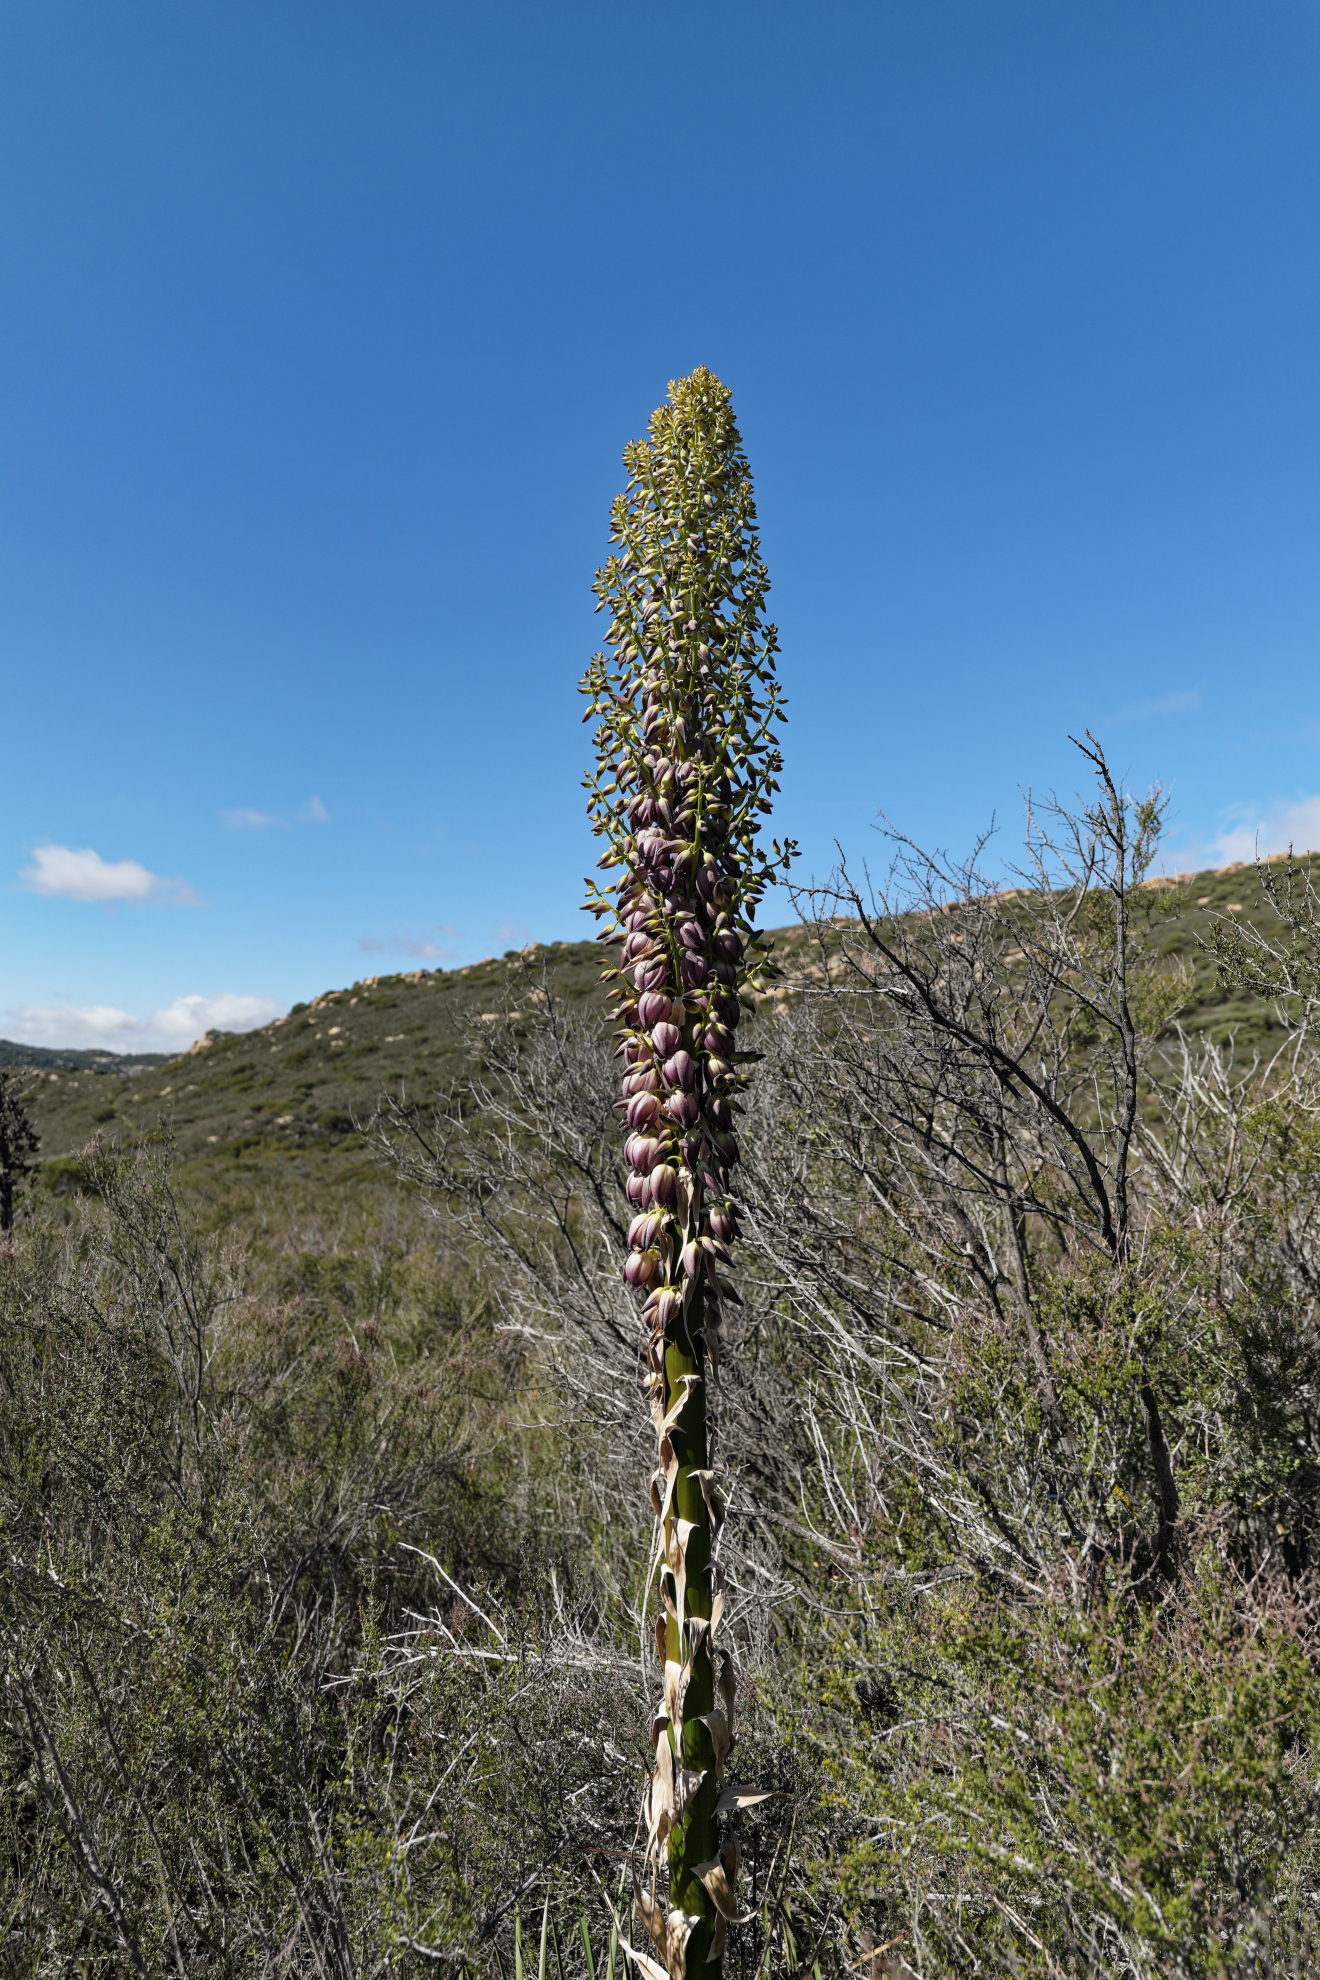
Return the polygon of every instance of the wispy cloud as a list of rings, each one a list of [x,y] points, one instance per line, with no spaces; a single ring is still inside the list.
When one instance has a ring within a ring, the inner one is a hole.
[[[31,864],[20,875],[29,890],[40,895],[90,903],[147,903],[198,904],[197,897],[183,880],[160,877],[135,860],[107,861],[92,848],[73,849],[50,842],[35,847]]]
[[[281,814],[269,813],[253,808],[237,807],[220,812],[221,821],[226,829],[232,831],[286,829],[293,823],[329,824],[332,816],[319,796],[313,795],[298,811],[293,821]]]
[[[231,831],[254,830],[264,830],[281,826],[284,821],[277,816],[252,809],[238,808],[221,812],[221,820],[226,829]]]
[[[371,954],[394,954],[416,959],[450,961],[458,960],[459,950],[436,943],[431,937],[438,935],[457,940],[461,939],[457,931],[446,924],[438,924],[417,936],[401,933],[386,937],[364,936],[359,940],[359,950]]]
[[[1205,850],[1214,864],[1227,864],[1286,851],[1290,846],[1298,852],[1320,849],[1320,794],[1260,807],[1250,802],[1229,807],[1221,816],[1220,830],[1205,843]]]
[[[1158,698],[1125,706],[1110,718],[1111,723],[1134,723],[1165,716],[1193,713],[1201,707],[1202,699],[1199,689],[1172,692]]]
[[[180,1051],[213,1029],[241,1032],[269,1023],[287,1008],[272,998],[227,992],[214,996],[184,995],[142,1017],[112,1006],[26,1005],[13,1008],[3,1018],[5,1034],[17,1042],[60,1049],[108,1050],[121,1053],[139,1051]]]

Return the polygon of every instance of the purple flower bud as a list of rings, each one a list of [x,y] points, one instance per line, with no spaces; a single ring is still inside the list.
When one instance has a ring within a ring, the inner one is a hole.
[[[732,1205],[726,1204],[715,1208],[710,1215],[710,1228],[715,1238],[723,1243],[731,1241],[737,1236],[737,1226],[735,1213]]]
[[[623,1047],[623,1056],[626,1064],[634,1065],[650,1056],[645,1040],[634,1037],[626,1040]]]
[[[681,1030],[671,1022],[663,1022],[654,1026],[651,1033],[651,1039],[657,1053],[665,1058],[675,1051],[681,1040]]]
[[[636,1206],[644,1206],[652,1200],[652,1186],[648,1178],[638,1173],[631,1173],[625,1183],[625,1190],[629,1200]]]
[[[690,1055],[685,1050],[679,1050],[666,1060],[663,1069],[665,1082],[671,1087],[679,1088],[686,1093],[691,1093],[696,1083],[697,1068]]]
[[[624,926],[630,932],[647,929],[651,920],[651,909],[649,905],[636,908],[629,912],[625,919]]]
[[[638,1018],[641,1025],[648,1029],[670,1018],[671,1012],[671,999],[663,994],[648,993],[640,998],[638,1004]]]
[[[652,1324],[658,1329],[662,1330],[668,1325],[669,1321],[680,1302],[679,1292],[669,1288],[664,1288],[654,1295],[655,1304],[651,1314]]]
[[[671,1095],[666,1105],[666,1110],[670,1117],[681,1127],[688,1127],[694,1125],[699,1115],[699,1104],[694,1093],[677,1092]],[[651,1100],[655,1096],[643,1096]]]
[[[737,996],[722,992],[713,999],[712,1008],[723,1024],[732,1031],[738,1024],[740,1013],[740,1004]]]
[[[680,1263],[682,1271],[687,1278],[692,1279],[696,1277],[700,1264],[700,1250],[698,1244],[693,1240],[683,1246]]]
[[[645,1250],[653,1244],[659,1233],[661,1219],[658,1213],[651,1211],[642,1214],[632,1220],[628,1236],[628,1242],[631,1247]]]
[[[666,963],[663,956],[655,956],[637,962],[633,970],[633,978],[639,992],[652,992],[660,989],[664,984],[666,973]]]
[[[640,1252],[633,1251],[625,1262],[623,1269],[624,1278],[630,1284],[644,1288],[649,1285],[656,1276],[659,1269],[659,1256],[653,1249]]]
[[[683,957],[680,971],[683,988],[695,988],[705,984],[708,974],[708,964],[702,956],[689,954]],[[645,963],[638,966],[639,970],[653,968],[653,964]],[[659,965],[663,972],[663,964]]]
[[[660,1103],[656,1095],[649,1092],[635,1094],[628,1103],[627,1114],[627,1123],[630,1128],[638,1128],[647,1126],[656,1119],[660,1111]]]
[[[725,929],[715,936],[715,946],[718,956],[725,962],[736,963],[742,955],[743,943],[735,931]]]
[[[673,1202],[676,1191],[677,1173],[673,1167],[663,1163],[657,1165],[651,1172],[648,1185],[652,1202],[661,1205],[667,1205]]]
[[[719,1132],[714,1135],[713,1142],[715,1149],[725,1163],[731,1166],[739,1160],[739,1151],[737,1137],[731,1132]]]
[[[642,1134],[632,1134],[625,1142],[625,1156],[634,1170],[642,1175],[648,1175],[659,1156],[661,1143],[656,1139]]]
[[[719,885],[720,877],[719,869],[712,863],[707,863],[698,873],[696,883],[698,891],[704,899],[709,900]]]
[[[717,979],[724,984],[731,986],[737,983],[737,967],[735,963],[720,959],[714,966]]]
[[[699,951],[705,944],[705,933],[699,922],[694,919],[687,919],[680,924],[677,931],[679,941],[687,950]]]
[[[713,1126],[718,1130],[727,1131],[732,1127],[732,1112],[728,1102],[721,1098],[713,1101],[710,1107],[710,1118]]]
[[[660,1078],[653,1063],[639,1067],[628,1075],[623,1082],[623,1089],[625,1096],[642,1092],[658,1092],[660,1087]]]
[[[626,963],[652,951],[653,944],[651,935],[643,928],[627,934],[623,949],[623,961]]]

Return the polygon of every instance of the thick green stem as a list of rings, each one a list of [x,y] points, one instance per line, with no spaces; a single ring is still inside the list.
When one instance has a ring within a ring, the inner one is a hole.
[[[672,1555],[676,1521],[691,1522],[685,1550],[685,1617],[710,1618],[713,1601],[709,1569],[712,1557],[709,1512],[700,1483],[692,1474],[709,1468],[704,1349],[696,1334],[701,1310],[699,1292],[685,1311],[681,1309],[665,1338],[666,1407],[682,1393],[684,1376],[697,1377],[670,1437],[678,1467],[671,1514],[666,1521],[666,1556]],[[715,1808],[718,1793],[714,1747],[709,1728],[699,1720],[715,1706],[715,1678],[709,1629],[693,1654],[691,1672],[683,1701],[681,1752],[675,1751],[675,1772],[704,1774],[701,1785],[671,1830],[668,1847],[671,1904],[703,1921],[694,1931],[688,1947],[688,1972],[706,1960],[715,1918],[714,1905],[693,1866],[711,1861],[718,1849]],[[666,1638],[668,1660],[682,1665],[685,1651],[675,1614],[668,1615]]]

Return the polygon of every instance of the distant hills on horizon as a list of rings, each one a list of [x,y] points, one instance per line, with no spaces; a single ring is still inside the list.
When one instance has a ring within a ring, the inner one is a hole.
[[[32,1105],[48,1180],[59,1185],[76,1151],[99,1132],[128,1145],[160,1123],[168,1126],[180,1161],[195,1175],[246,1177],[254,1188],[278,1175],[366,1180],[374,1171],[360,1131],[383,1093],[403,1094],[427,1107],[481,1074],[483,1027],[505,1011],[553,995],[603,1011],[609,1001],[600,966],[614,958],[594,940],[532,946],[457,968],[373,976],[321,995],[251,1033],[213,1033],[176,1055],[55,1049],[0,1042],[0,1066],[30,1068]],[[1180,901],[1164,897],[1150,927],[1157,953],[1188,974],[1180,1022],[1187,1031],[1251,1051],[1278,1029],[1269,1007],[1251,995],[1224,992],[1203,942],[1215,919],[1240,916],[1266,927],[1273,917],[1255,898],[1251,869],[1238,866],[1146,882],[1157,893],[1177,886]],[[806,931],[799,926],[770,931],[782,974],[761,1006],[769,1009],[815,987],[825,972]]]
[[[126,1075],[164,1065],[177,1055],[158,1053],[138,1053],[122,1054],[104,1050],[40,1047],[0,1038],[0,1068],[25,1067],[58,1070],[115,1072]]]
[[[607,1002],[599,966],[613,959],[593,940],[532,946],[456,968],[372,976],[294,1006],[286,1016],[248,1033],[215,1032],[176,1054],[39,1047],[0,1039],[0,1068],[29,1068],[44,1156],[65,1157],[99,1129],[131,1139],[162,1118],[169,1120],[184,1159],[303,1157],[358,1140],[356,1128],[385,1090],[433,1100],[475,1070],[473,1022],[479,1027],[513,1000],[533,994],[544,972],[558,995],[603,1008]],[[1151,877],[1148,889],[1180,888],[1181,909],[1159,927],[1156,946],[1169,962],[1189,969],[1188,995],[1180,1020],[1188,1030],[1251,1047],[1275,1028],[1268,1011],[1257,998],[1223,992],[1202,942],[1215,918],[1240,915],[1261,925],[1273,920],[1243,884],[1253,869],[1237,864],[1193,875]],[[801,926],[768,931],[785,972],[770,1001],[792,996],[820,972]]]

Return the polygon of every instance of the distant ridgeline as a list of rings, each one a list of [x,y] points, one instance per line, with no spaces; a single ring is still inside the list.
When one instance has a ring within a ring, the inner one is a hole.
[[[58,1070],[111,1072],[124,1077],[168,1063],[171,1055],[158,1053],[120,1054],[106,1051],[44,1048],[0,1039],[0,1067],[37,1067]]]
[[[259,1030],[241,1034],[213,1032],[179,1056],[55,1050],[0,1042],[0,1065],[32,1069],[31,1104],[51,1180],[71,1169],[69,1157],[99,1130],[126,1142],[164,1122],[171,1128],[183,1163],[236,1163],[244,1170],[323,1173],[326,1157],[341,1177],[349,1166],[367,1174],[371,1162],[357,1130],[385,1091],[427,1104],[444,1098],[480,1064],[480,1025],[494,1021],[509,1002],[540,1001],[546,984],[557,997],[605,1008],[599,970],[613,956],[590,940],[519,949],[460,969],[370,977],[314,999]],[[1264,1042],[1276,1025],[1271,1011],[1256,998],[1220,990],[1213,961],[1198,946],[1216,917],[1240,915],[1265,927],[1274,917],[1258,907],[1254,867],[1236,866],[1145,883],[1167,911],[1154,916],[1148,938],[1159,955],[1189,970],[1188,991],[1177,1023],[1222,1043],[1231,1035],[1246,1049]],[[775,953],[783,973],[772,989],[771,1008],[825,978],[812,933],[797,926],[772,932]]]
[[[48,1181],[62,1187],[74,1153],[99,1131],[127,1143],[163,1123],[171,1130],[181,1162],[319,1174],[330,1155],[335,1173],[343,1173],[347,1154],[363,1147],[355,1123],[369,1117],[384,1091],[426,1103],[445,1098],[472,1068],[471,1029],[500,1015],[509,999],[541,997],[548,976],[558,997],[604,1003],[599,971],[607,958],[594,940],[516,951],[456,970],[376,976],[324,994],[260,1029],[244,1033],[213,1032],[174,1058],[8,1048],[31,1073],[30,1108],[41,1137],[41,1154]],[[365,1175],[375,1170],[364,1150],[357,1165]]]

